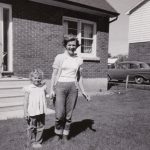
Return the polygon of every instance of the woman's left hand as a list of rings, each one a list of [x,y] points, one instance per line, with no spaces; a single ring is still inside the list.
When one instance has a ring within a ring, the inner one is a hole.
[[[90,102],[91,98],[88,94],[84,93],[83,94],[83,95],[88,102],[89,100]]]

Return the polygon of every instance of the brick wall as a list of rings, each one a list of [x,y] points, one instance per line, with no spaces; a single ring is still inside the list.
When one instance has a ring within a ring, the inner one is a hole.
[[[142,61],[147,63],[150,64],[150,42],[141,42],[139,43],[130,43],[129,46],[129,60],[133,60]]]
[[[5,2],[12,4],[13,18],[13,47],[14,51],[13,56],[14,63],[13,61],[14,71],[15,75],[27,77],[29,73],[32,69],[37,67],[41,68],[44,72],[46,78],[50,78],[52,71],[52,65],[54,58],[57,54],[62,52],[63,29],[62,22],[62,16],[79,17],[83,19],[89,19],[93,21],[97,22],[97,56],[100,57],[100,61],[84,61],[83,69],[84,68],[83,76],[87,78],[97,78],[102,77],[102,78],[106,77],[107,67],[108,40],[108,30],[109,26],[108,22],[108,18],[103,17],[99,17],[87,15],[83,13],[74,12],[74,11],[71,12],[65,9],[61,9],[56,7],[52,7],[36,3],[23,1],[6,0]]]
[[[46,78],[50,78],[52,72],[52,68],[51,67],[54,60],[54,58],[57,54],[62,52],[62,46],[61,42],[63,38],[63,30],[61,18],[60,18],[62,13],[61,12],[58,8],[42,5],[35,3],[31,3],[24,2],[20,3],[13,3],[13,36],[14,42],[13,40],[14,46],[13,44],[14,52],[14,71],[15,75],[27,77],[30,71],[34,68],[41,68],[44,72]]]
[[[16,75],[25,76],[34,68],[41,68],[44,72],[46,76],[46,77],[50,77],[50,75],[52,72],[52,68],[51,68],[53,60],[57,53],[61,53],[62,51],[61,52],[62,47],[60,42],[58,41],[62,41],[62,26],[43,23],[32,21],[16,19],[14,19],[14,47],[14,72]]]

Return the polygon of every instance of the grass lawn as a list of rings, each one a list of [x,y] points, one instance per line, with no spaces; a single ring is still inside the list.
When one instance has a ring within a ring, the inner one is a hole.
[[[92,101],[88,102],[82,98],[79,98],[76,108],[73,115],[73,122],[71,128],[71,139],[66,143],[62,144],[61,142],[57,143],[53,143],[54,133],[53,134],[54,126],[54,115],[46,116],[46,124],[45,137],[42,150],[150,150],[150,92],[148,91],[129,89],[127,92],[123,91],[119,94],[115,92],[113,95],[108,95],[96,96],[92,97]],[[0,121],[0,150],[24,150],[24,146],[26,142],[26,122],[22,119],[9,119],[11,120]]]

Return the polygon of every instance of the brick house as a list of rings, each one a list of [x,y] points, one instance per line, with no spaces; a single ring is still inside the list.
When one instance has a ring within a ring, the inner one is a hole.
[[[144,0],[138,4],[133,8],[126,13],[129,15],[129,60],[134,60],[143,61],[149,64],[150,64],[150,1],[148,0]]]
[[[108,49],[109,27],[109,23],[114,20],[119,14],[104,0],[61,0],[63,1],[55,0],[0,0],[0,32],[2,33],[0,36],[0,46],[3,51],[8,53],[4,58],[3,73],[12,73],[16,76],[23,77],[28,77],[29,72],[34,68],[40,67],[45,73],[45,78],[50,79],[52,72],[52,65],[54,58],[58,53],[62,53],[62,45],[63,35],[68,33],[72,33],[76,35],[79,40],[81,45],[76,52],[85,60],[83,66],[84,70],[83,74],[85,81],[89,88],[99,90],[100,88],[106,90],[107,86],[107,63]]]

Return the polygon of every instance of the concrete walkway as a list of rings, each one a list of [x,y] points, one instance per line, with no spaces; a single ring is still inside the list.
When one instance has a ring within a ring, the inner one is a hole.
[[[1,112],[0,113],[0,120],[4,120],[16,118],[23,118],[24,117],[24,113],[23,110],[15,110],[15,111]],[[51,109],[48,108],[47,110],[47,114],[45,115],[54,114],[55,112],[55,111]]]

